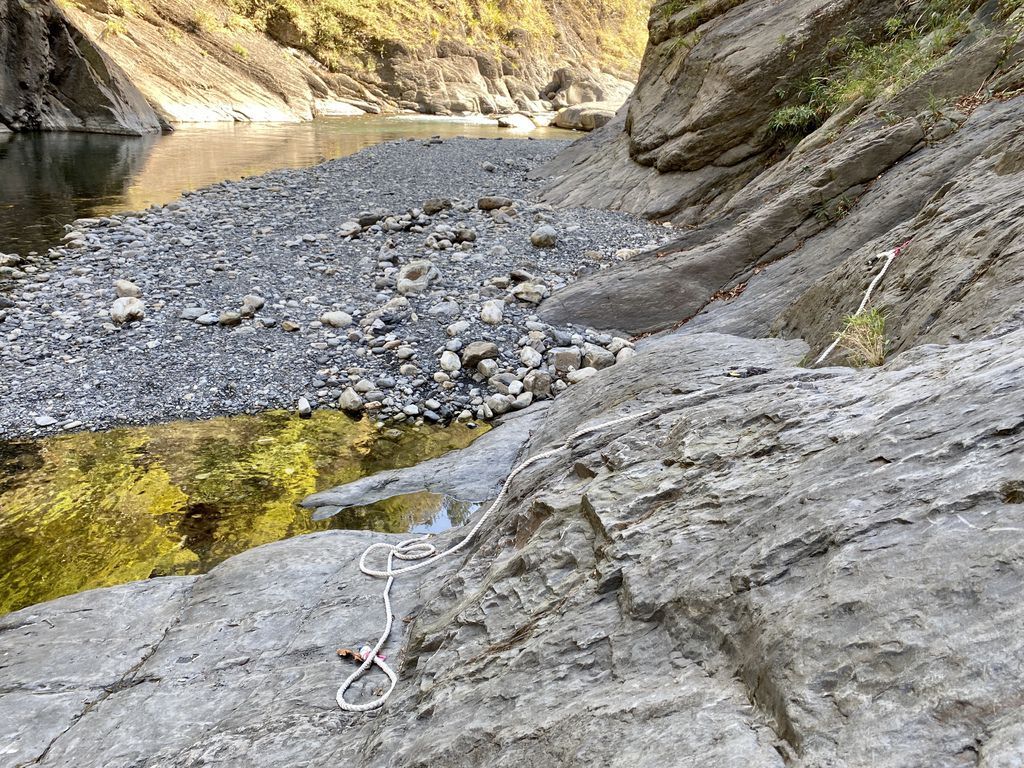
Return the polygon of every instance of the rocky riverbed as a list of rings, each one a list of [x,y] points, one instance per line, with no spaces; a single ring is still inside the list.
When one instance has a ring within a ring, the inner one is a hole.
[[[569,386],[633,354],[631,342],[614,334],[540,322],[535,312],[545,298],[583,274],[592,273],[664,240],[667,230],[630,215],[582,209],[555,210],[533,200],[539,184],[526,176],[565,144],[545,141],[437,139],[389,143],[338,161],[217,185],[137,214],[77,221],[44,264],[4,256],[0,278],[7,281],[0,295],[0,437],[256,411],[272,407],[337,408],[390,421],[485,419],[555,396]]]

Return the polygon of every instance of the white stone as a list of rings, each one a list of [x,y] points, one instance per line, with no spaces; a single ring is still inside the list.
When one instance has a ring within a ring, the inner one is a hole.
[[[495,325],[500,324],[503,320],[503,312],[504,302],[496,300],[489,300],[484,303],[481,310],[480,319],[487,324]]]
[[[537,368],[542,364],[543,358],[541,354],[531,347],[527,346],[521,349],[519,356],[522,364],[530,368]]]
[[[593,376],[598,372],[596,368],[585,367],[568,373],[567,378],[570,383],[575,384],[583,381]]]
[[[114,323],[121,324],[131,321],[144,319],[145,313],[145,305],[141,300],[135,297],[120,297],[113,304],[110,311],[110,316]]]
[[[461,368],[461,362],[457,354],[451,351],[445,350],[440,357],[440,363],[442,370],[449,373],[459,371]]]
[[[345,312],[341,311],[331,311],[325,313],[320,316],[320,321],[324,326],[339,328],[344,328],[352,325],[353,321],[352,316]]]
[[[117,297],[130,297],[139,298],[142,294],[141,289],[136,285],[130,281],[124,279],[115,281],[115,289]]]

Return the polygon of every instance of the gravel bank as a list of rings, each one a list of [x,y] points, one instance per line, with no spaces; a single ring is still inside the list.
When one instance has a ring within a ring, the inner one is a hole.
[[[666,230],[630,215],[578,209],[556,211],[532,200],[538,185],[526,173],[565,146],[562,142],[456,139],[394,142],[309,169],[283,171],[208,188],[140,214],[79,221],[44,268],[5,260],[0,297],[0,437],[252,412],[278,407],[340,408],[390,421],[484,419],[546,399],[594,371],[632,355],[626,341],[572,327],[555,328],[536,321],[536,304],[577,277],[662,240]]]

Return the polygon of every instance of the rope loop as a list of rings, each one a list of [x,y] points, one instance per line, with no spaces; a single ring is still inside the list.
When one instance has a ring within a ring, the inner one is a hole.
[[[397,674],[379,654],[391,634],[394,618],[390,597],[392,587],[397,576],[426,568],[466,547],[479,531],[490,516],[503,502],[514,479],[532,465],[558,454],[580,437],[654,414],[654,409],[626,415],[607,422],[582,429],[572,434],[559,446],[531,456],[510,472],[495,499],[464,537],[447,550],[439,551],[430,542],[431,534],[396,542],[375,542],[366,547],[360,557],[358,565],[360,571],[367,576],[386,580],[382,593],[385,616],[384,629],[373,647],[364,646],[362,663],[344,682],[335,694],[339,707],[344,711],[359,713],[373,711],[383,706],[397,685]],[[346,700],[345,695],[350,687],[372,667],[377,667],[388,679],[390,684],[386,691],[364,703],[353,703]],[[370,557],[380,551],[386,554],[384,568],[374,568],[369,563]],[[412,564],[395,568],[395,560]]]

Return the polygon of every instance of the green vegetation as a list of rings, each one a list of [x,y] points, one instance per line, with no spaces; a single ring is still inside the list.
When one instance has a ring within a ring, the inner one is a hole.
[[[406,466],[465,445],[482,432],[463,427],[378,430],[370,420],[354,421],[340,413],[320,412],[307,421],[281,412],[263,415],[55,437],[36,442],[0,443],[0,599],[0,613],[82,590],[161,575],[200,574],[228,557],[253,547],[303,533],[334,528],[367,528],[400,533],[434,518],[441,502],[432,494],[416,494],[345,512],[319,523],[296,503],[308,494],[388,468]],[[447,510],[456,517],[466,510],[455,507]]]
[[[837,110],[859,98],[873,99],[879,96],[892,95],[914,82],[931,69],[966,32],[970,13],[978,4],[977,0],[927,0],[912,5],[902,14],[888,19],[880,39],[867,41],[850,34],[839,35],[830,41],[822,57],[822,63],[812,75],[794,88],[779,90],[780,98],[798,101],[797,106],[787,106],[776,112],[771,121],[772,131],[781,135],[803,135],[816,127]],[[1024,0],[1007,0],[1020,5]]]
[[[498,52],[502,46],[529,44],[545,49],[561,37],[563,24],[577,31],[602,57],[599,63],[614,71],[627,72],[635,70],[646,41],[647,4],[641,0],[624,0],[596,5],[585,0],[567,0],[556,7],[546,0],[436,0],[427,4],[413,0],[228,0],[232,10],[281,43],[302,48],[328,66],[343,62],[355,64],[358,52],[380,53],[393,42],[413,49],[444,40],[459,41]]]
[[[249,54],[249,50],[239,43],[235,42],[237,43],[232,44],[232,51],[237,55],[242,58],[248,58]]]
[[[887,350],[887,344],[885,336],[886,317],[880,310],[874,309],[867,312],[847,317],[844,321],[843,329],[836,334],[840,348],[844,351],[850,363],[857,367],[871,367],[880,366],[884,362]]]
[[[768,126],[769,133],[774,136],[781,137],[788,137],[793,136],[798,137],[806,135],[815,129],[821,122],[821,116],[819,111],[809,105],[794,105],[781,108],[773,114]]]
[[[744,0],[701,0],[697,3],[690,0],[670,0],[662,8],[661,13],[666,17],[672,17],[683,12],[687,12],[680,26],[678,21],[674,26],[674,31],[678,34],[685,34],[738,6]]]

